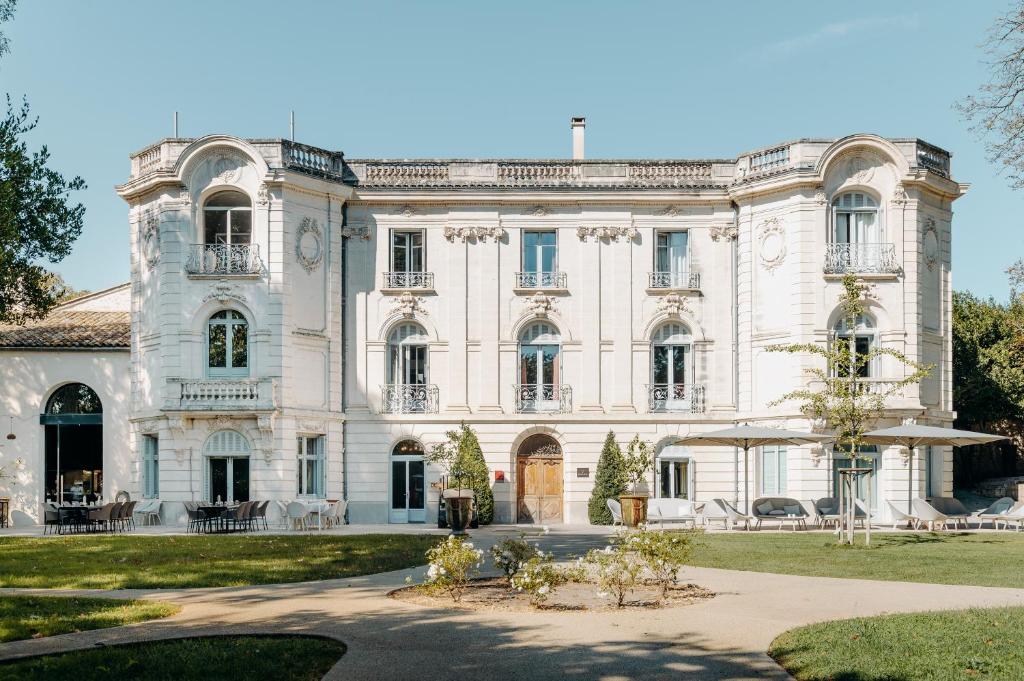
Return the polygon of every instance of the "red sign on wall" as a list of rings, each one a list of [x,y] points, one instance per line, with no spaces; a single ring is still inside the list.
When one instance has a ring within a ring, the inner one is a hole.
[[[495,482],[505,482],[505,472],[502,470],[495,470],[494,477]]]

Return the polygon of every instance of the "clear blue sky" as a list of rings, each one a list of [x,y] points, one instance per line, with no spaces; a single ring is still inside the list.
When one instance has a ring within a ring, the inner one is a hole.
[[[922,138],[952,151],[955,178],[974,186],[954,207],[954,285],[980,294],[1006,297],[1005,267],[1024,254],[1021,220],[1024,191],[1012,191],[950,106],[987,78],[979,43],[1004,2],[748,2],[715,3],[590,1],[438,2],[177,2],[21,0],[13,22],[5,27],[13,51],[0,62],[0,90],[28,98],[41,123],[35,141],[49,144],[57,168],[88,180],[86,228],[72,256],[54,267],[75,287],[95,289],[128,280],[127,210],[112,188],[127,178],[129,153],[171,133],[171,111],[180,110],[182,137],[224,132],[246,137],[287,136],[288,110],[297,110],[297,139],[357,156],[563,157],[570,154],[569,115],[586,115],[588,157],[723,157],[791,138],[840,136],[856,132]]]

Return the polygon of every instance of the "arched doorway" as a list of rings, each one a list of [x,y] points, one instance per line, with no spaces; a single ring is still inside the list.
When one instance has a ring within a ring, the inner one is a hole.
[[[60,502],[94,501],[103,494],[103,463],[102,404],[95,391],[81,383],[69,383],[57,389],[50,397],[39,422],[44,426],[45,457],[44,498]]]
[[[520,446],[517,453],[517,518],[519,523],[560,523],[562,519],[563,493],[563,462],[562,451],[559,445],[552,437],[542,434],[529,436]]]
[[[426,498],[424,450],[418,441],[407,439],[399,442],[393,449],[391,455],[391,484],[389,516],[389,523],[421,523],[426,521],[425,496]]]
[[[237,502],[249,501],[250,495],[250,457],[251,449],[249,443],[243,435],[233,430],[221,430],[212,434],[204,445],[203,452],[205,460],[205,498],[210,501]]]

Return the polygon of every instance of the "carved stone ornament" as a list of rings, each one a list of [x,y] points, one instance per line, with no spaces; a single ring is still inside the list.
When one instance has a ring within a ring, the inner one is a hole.
[[[936,267],[939,261],[939,243],[935,220],[930,215],[924,219],[922,241],[925,264],[930,271]]]
[[[266,183],[261,183],[258,189],[257,196],[257,204],[263,206],[269,205],[270,200],[270,196],[269,189]]]
[[[490,239],[496,242],[500,241],[504,236],[505,232],[503,228],[496,226],[472,226],[454,227],[446,226],[444,229],[444,236],[448,241],[453,242],[457,239],[463,242],[475,241],[476,242],[485,242]]]
[[[593,238],[597,241],[605,240],[618,242],[621,238],[625,238],[629,241],[633,240],[638,235],[638,231],[635,227],[629,226],[582,226],[577,228],[577,236],[583,241],[587,241],[588,237]]]
[[[391,212],[395,215],[400,215],[406,217],[411,217],[418,214],[417,209],[411,205],[408,204],[398,207]]]
[[[904,205],[908,200],[908,196],[902,183],[897,183],[893,191],[891,202],[896,205]]]
[[[300,420],[297,425],[297,429],[302,432],[320,434],[325,434],[327,429],[325,421],[305,420]]]
[[[819,205],[827,205],[827,196],[823,189],[819,189],[815,192],[814,199],[815,203]]]
[[[412,317],[416,314],[426,315],[427,313],[423,304],[424,299],[415,295],[409,291],[405,291],[395,299],[392,308],[392,313],[397,312],[406,317]]]
[[[160,242],[159,217],[155,210],[148,210],[144,215],[142,221],[142,244],[143,254],[147,267],[151,270],[155,268],[159,261],[160,253]]]
[[[821,462],[825,454],[824,446],[817,444],[810,447],[810,455],[812,464],[815,468],[819,467]]]
[[[274,417],[270,414],[257,415],[257,427],[260,433],[261,441],[261,447],[265,463],[269,464],[272,459],[273,451]]]
[[[759,235],[759,256],[763,268],[771,273],[784,262],[786,255],[786,248],[784,231],[781,221],[778,217],[771,217],[761,224]]]
[[[362,223],[353,223],[341,229],[341,236],[344,238],[358,238],[365,241],[371,238],[369,226]]]
[[[710,233],[712,240],[716,242],[723,241],[729,241],[737,239],[739,231],[737,225],[715,225],[710,228]]]
[[[186,206],[191,203],[191,199],[189,190],[187,185],[182,184],[179,190],[179,201]]]
[[[206,425],[208,431],[212,433],[221,430],[234,429],[236,426],[235,420],[231,417],[226,415],[219,415],[214,418],[207,420]]]
[[[669,205],[653,213],[658,216],[673,217],[677,217],[684,214],[685,211],[680,207],[673,205]]]
[[[188,425],[187,419],[182,416],[169,416],[167,419],[167,425],[173,436],[177,439],[183,438]]]
[[[211,162],[211,172],[214,177],[225,183],[235,183],[240,179],[245,162],[241,157],[231,153],[224,153],[215,157]]]
[[[658,310],[673,317],[679,317],[690,312],[688,299],[684,296],[678,293],[669,293],[661,298],[658,303]]]
[[[297,228],[295,239],[295,249],[297,261],[310,274],[319,268],[324,256],[324,248],[321,228],[316,220],[308,217],[304,217]]]
[[[538,316],[545,317],[554,310],[555,302],[555,298],[544,294],[540,292],[538,292],[526,300],[526,306],[529,311]]]
[[[146,419],[144,420],[138,421],[134,424],[136,432],[140,434],[151,434],[159,432],[160,420],[158,419]]]
[[[211,285],[211,290],[202,298],[203,302],[214,300],[224,304],[231,300],[235,300],[241,302],[246,302],[246,296],[240,292],[237,286],[228,282],[227,280],[222,279]]]
[[[525,209],[522,214],[529,216],[535,216],[539,217],[548,215],[549,212],[547,208],[541,205],[538,205]]]

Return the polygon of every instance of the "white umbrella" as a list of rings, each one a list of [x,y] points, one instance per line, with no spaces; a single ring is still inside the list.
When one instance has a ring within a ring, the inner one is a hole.
[[[941,427],[909,424],[866,432],[862,438],[862,443],[878,445],[899,445],[908,448],[911,453],[909,461],[909,479],[910,493],[908,497],[908,512],[912,512],[912,496],[914,450],[920,446],[961,446],[986,444],[1008,438],[1002,436]]]
[[[738,447],[744,449],[744,486],[745,512],[749,512],[749,448],[767,445],[798,445],[824,442],[835,438],[829,435],[822,435],[761,426],[752,426],[746,424],[706,433],[684,436],[677,441],[682,445],[705,445]]]

